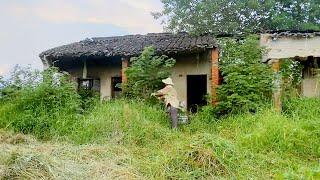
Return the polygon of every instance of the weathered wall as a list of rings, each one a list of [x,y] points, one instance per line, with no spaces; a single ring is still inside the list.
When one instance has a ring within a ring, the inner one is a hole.
[[[320,97],[320,84],[318,79],[313,77],[307,77],[302,80],[302,95],[306,97]]]
[[[172,78],[179,96],[179,100],[184,102],[187,103],[187,75],[207,75],[207,93],[211,95],[211,62],[209,58],[208,54],[204,53],[205,54],[188,55],[190,56],[181,57],[177,57],[176,59],[176,63],[173,70],[172,74]]]
[[[179,95],[179,100],[187,102],[187,75],[207,75],[207,93],[210,94],[211,90],[211,62],[209,58],[209,54],[205,53],[201,53],[203,54],[188,55],[175,57],[176,63],[173,69],[172,76],[171,76],[175,85],[177,91]],[[87,68],[87,77],[94,78],[100,78],[101,88],[100,92],[101,94],[101,98],[106,99],[111,99],[111,77],[121,77],[121,64],[118,65],[107,65],[99,67],[95,67],[89,66]],[[82,68],[76,68],[68,70],[71,75],[75,81],[82,76]]]
[[[268,51],[267,55],[263,58],[264,62],[270,59],[281,59],[285,58],[304,57],[312,56],[316,57],[320,57],[320,36],[308,37],[291,37],[293,36],[287,37],[273,37],[272,34],[261,34],[260,41],[261,46],[266,47]]]
[[[110,99],[111,97],[111,78],[114,77],[120,77],[121,75],[121,68],[120,66],[110,65],[105,65],[103,66],[97,67],[88,66],[87,69],[87,73],[88,71],[87,77],[94,78],[99,78],[100,80],[100,87],[101,85],[100,93],[101,99]],[[74,80],[77,81],[77,77],[78,78],[82,77],[82,69],[78,68],[76,69],[70,69],[69,72]]]
[[[263,58],[263,62],[270,60],[269,63],[273,62],[275,60],[279,60],[289,58],[295,58],[301,61],[306,61],[310,56],[315,57],[320,57],[320,36],[312,34],[303,34],[296,34],[289,36],[282,36],[275,34],[276,35],[270,34],[261,34],[260,39],[260,45],[266,48],[267,54]],[[301,86],[301,92],[303,96],[308,97],[320,97],[320,89],[318,79],[312,75],[304,72],[304,75]]]

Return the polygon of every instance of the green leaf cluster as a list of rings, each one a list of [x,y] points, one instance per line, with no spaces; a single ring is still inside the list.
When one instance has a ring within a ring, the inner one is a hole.
[[[261,63],[261,58],[264,51],[259,45],[259,42],[255,36],[251,36],[239,41],[232,39],[225,39],[221,40],[222,50],[219,65],[223,78],[222,85],[218,88],[217,97],[219,102],[216,109],[219,114],[237,113],[239,112],[248,111],[255,112],[260,107],[264,105],[268,102],[270,102],[273,88],[273,73],[270,67],[266,64]]]
[[[163,6],[162,12],[155,12],[153,14],[156,19],[161,19],[167,30],[174,31],[184,31],[198,33],[214,33],[218,34],[223,33],[242,33],[269,30],[320,30],[320,0],[235,0],[162,0]]]
[[[170,76],[172,68],[175,64],[175,60],[164,55],[160,56],[157,56],[154,47],[146,47],[140,56],[131,58],[130,62],[130,66],[125,72],[127,78],[127,82],[123,85],[123,89],[126,96],[131,97],[145,99],[149,99],[151,93],[163,87],[161,80],[166,78]]]
[[[303,65],[298,61],[293,60],[295,59],[282,59],[281,62],[280,70],[281,80],[281,96],[284,101],[291,99],[291,98],[299,96],[301,92],[300,92],[302,80],[302,73]]]
[[[0,127],[10,127],[17,131],[25,133],[31,133],[41,138],[47,138],[53,129],[60,132],[66,130],[70,131],[73,127],[71,126],[72,122],[76,121],[78,115],[81,109],[81,99],[77,92],[74,84],[70,82],[68,74],[61,73],[55,68],[48,69],[38,74],[31,71],[28,69],[18,68],[20,69],[17,74],[13,73],[11,77],[16,77],[8,80],[7,85],[9,85],[2,90],[7,93],[0,98],[0,105],[6,105],[0,107]],[[40,80],[36,83],[26,83],[35,78]],[[28,76],[18,76],[22,73]],[[65,127],[57,129],[58,126]],[[33,76],[37,74],[38,77]]]

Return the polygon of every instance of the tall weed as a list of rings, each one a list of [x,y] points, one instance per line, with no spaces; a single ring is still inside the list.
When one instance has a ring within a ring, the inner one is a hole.
[[[40,138],[50,138],[52,135],[52,131],[58,132],[62,134],[66,134],[72,129],[73,125],[77,118],[80,106],[80,98],[76,91],[73,84],[68,81],[68,76],[59,74],[56,69],[50,69],[42,73],[43,80],[38,84],[34,86],[24,86],[15,91],[15,93],[10,95],[7,99],[3,101],[3,104],[0,108],[0,122],[1,128],[11,128],[18,132],[31,133]]]

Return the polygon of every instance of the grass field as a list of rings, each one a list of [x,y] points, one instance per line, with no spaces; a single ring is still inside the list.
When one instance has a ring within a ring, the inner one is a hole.
[[[90,112],[75,116],[58,116],[66,119],[57,118],[53,120],[37,121],[30,114],[29,121],[23,119],[25,123],[31,121],[33,126],[46,123],[45,128],[37,128],[27,131],[22,124],[15,121],[21,121],[20,114],[12,105],[4,104],[0,105],[0,124],[2,129],[0,133],[0,179],[48,179],[148,179],[193,179],[197,178],[236,179],[320,179],[320,99],[295,99],[285,105],[283,114],[274,112],[272,108],[262,109],[255,114],[245,113],[226,117],[218,120],[213,118],[208,107],[191,117],[191,124],[181,126],[178,130],[171,130],[166,113],[158,106],[150,106],[141,102],[122,100],[118,100],[98,105]]]

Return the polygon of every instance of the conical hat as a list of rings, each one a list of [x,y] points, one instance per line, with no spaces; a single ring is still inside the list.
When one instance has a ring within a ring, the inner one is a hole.
[[[174,85],[174,84],[171,78],[169,77],[167,78],[162,80],[163,83],[166,84],[170,85]]]

